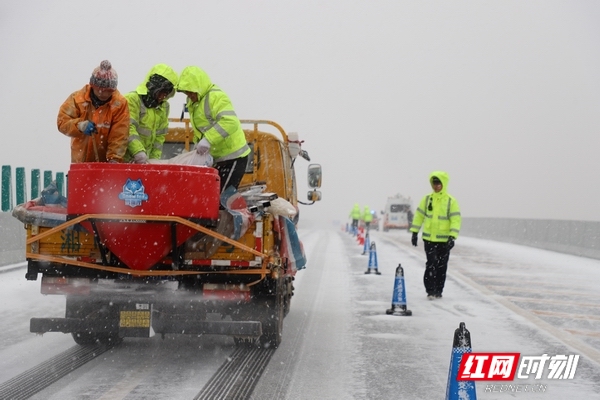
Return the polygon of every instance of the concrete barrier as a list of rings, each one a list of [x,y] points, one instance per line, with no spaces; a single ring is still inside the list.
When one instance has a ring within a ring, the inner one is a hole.
[[[591,258],[600,259],[600,222],[584,221],[554,220],[519,219],[491,218],[464,218],[461,230],[461,235],[523,245],[569,254]]]
[[[25,250],[26,232],[24,228],[24,224],[12,216],[11,212],[0,212],[0,266],[25,261]]]

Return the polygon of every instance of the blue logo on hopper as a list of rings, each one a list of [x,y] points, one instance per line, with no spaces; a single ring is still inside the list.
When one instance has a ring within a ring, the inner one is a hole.
[[[119,199],[124,200],[126,205],[133,207],[141,206],[142,201],[148,201],[148,195],[144,191],[145,189],[142,183],[141,179],[136,180],[132,180],[128,178],[127,181],[123,187],[123,192],[118,195]]]

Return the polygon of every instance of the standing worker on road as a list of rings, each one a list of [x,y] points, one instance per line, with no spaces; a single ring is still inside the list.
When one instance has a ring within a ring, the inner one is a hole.
[[[362,219],[364,223],[365,227],[365,228],[368,232],[370,228],[370,224],[373,219],[370,208],[366,205],[365,204],[362,216]]]
[[[353,232],[358,228],[358,224],[359,220],[361,217],[361,213],[360,208],[358,203],[355,203],[349,215],[352,220],[352,224]]]
[[[221,193],[230,186],[237,189],[244,175],[250,150],[243,130],[229,98],[217,85],[213,84],[206,72],[195,66],[187,66],[182,72],[179,80],[178,91],[185,93],[188,98],[186,106],[190,114],[190,120],[194,133],[194,143],[196,143],[196,152],[201,155],[208,153],[214,158],[215,165],[220,177]]]
[[[422,237],[427,260],[424,276],[424,285],[429,299],[441,298],[444,287],[450,252],[459,234],[461,225],[461,214],[457,200],[447,192],[449,177],[445,171],[435,171],[430,174],[429,181],[433,189],[433,193],[426,195],[421,201],[416,211],[410,230],[412,234],[412,245],[417,247],[418,233],[424,221]]]
[[[94,162],[110,162],[117,163],[121,162],[127,149],[129,121],[129,113],[127,101],[117,90],[118,76],[108,60],[103,60],[99,66],[93,70],[89,83],[79,90],[71,94],[60,107],[57,119],[58,131],[71,138],[71,163]]]
[[[163,146],[168,129],[168,122],[170,106],[167,100],[175,95],[175,88],[178,83],[178,76],[172,68],[165,64],[157,64],[150,70],[145,79],[135,90],[124,95],[128,102],[130,121],[128,147],[124,160],[138,164],[145,164],[151,159],[161,159]]]

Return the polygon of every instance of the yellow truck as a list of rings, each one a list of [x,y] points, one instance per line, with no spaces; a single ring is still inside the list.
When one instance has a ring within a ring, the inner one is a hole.
[[[310,159],[298,140],[292,140],[282,127],[275,122],[263,120],[242,120],[246,138],[252,150],[240,188],[225,199],[219,192],[219,178],[214,168],[189,165],[165,164],[120,164],[98,163],[72,164],[68,176],[67,204],[65,215],[54,224],[35,222],[49,219],[23,219],[26,231],[27,280],[37,280],[41,274],[41,293],[66,296],[65,316],[31,318],[30,331],[36,333],[59,332],[70,333],[78,344],[85,345],[97,342],[118,343],[125,337],[150,337],[156,334],[217,334],[232,336],[236,343],[278,347],[282,338],[283,319],[290,310],[294,276],[307,262],[296,229],[299,204],[310,205],[321,199],[322,170],[320,164],[309,164],[307,168],[308,192],[306,201],[299,200],[294,166],[297,158]],[[188,120],[173,119],[164,146],[164,157],[191,149],[192,131]]]

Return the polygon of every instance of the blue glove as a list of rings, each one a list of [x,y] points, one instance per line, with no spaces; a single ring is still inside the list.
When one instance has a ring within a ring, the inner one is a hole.
[[[77,124],[78,129],[84,134],[90,136],[95,132],[96,132],[96,126],[92,121],[84,120],[86,121],[82,121]]]

